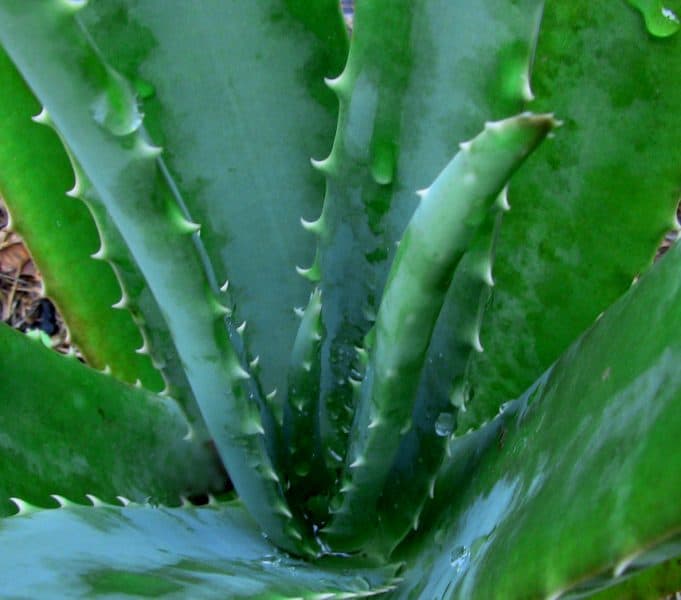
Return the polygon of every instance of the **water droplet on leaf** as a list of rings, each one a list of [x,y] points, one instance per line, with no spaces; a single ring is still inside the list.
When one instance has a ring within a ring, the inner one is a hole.
[[[112,70],[107,70],[107,83],[105,88],[92,105],[92,113],[96,122],[116,136],[123,136],[131,134],[139,128],[142,123],[142,114],[139,109],[135,92],[126,80],[119,74]]]
[[[651,35],[658,37],[668,37],[676,33],[681,27],[681,22],[676,14],[670,9],[664,6],[661,0],[629,0],[629,3],[640,11],[644,18],[646,27]]]
[[[443,437],[451,435],[454,428],[454,415],[448,412],[440,413],[435,423],[435,431],[437,435]]]
[[[469,549],[463,546],[457,546],[452,552],[450,556],[450,562],[451,566],[459,572],[463,571],[470,557],[470,553]]]

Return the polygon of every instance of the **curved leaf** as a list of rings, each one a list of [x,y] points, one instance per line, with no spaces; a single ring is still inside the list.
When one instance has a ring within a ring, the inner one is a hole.
[[[338,599],[370,596],[390,589],[393,569],[346,568],[332,561],[317,565],[290,558],[267,542],[242,506],[233,504],[205,507],[158,508],[146,505],[84,507],[67,504],[61,509],[35,510],[24,506],[22,514],[0,521],[0,544],[12,550],[3,556],[3,568],[0,572],[0,588],[6,597],[75,598],[107,597],[232,598],[281,598]]]
[[[2,136],[0,147],[0,191],[9,207],[13,227],[25,240],[42,275],[46,293],[56,302],[69,327],[71,338],[92,366],[99,369],[109,368],[114,376],[131,383],[138,379],[151,390],[159,391],[163,388],[162,380],[146,356],[135,354],[135,350],[142,346],[143,340],[129,313],[111,308],[121,297],[120,287],[109,265],[92,259],[91,255],[99,250],[100,240],[91,215],[82,203],[65,195],[73,186],[73,173],[67,156],[57,136],[53,132],[30,120],[41,112],[41,108],[4,51],[0,47],[0,129]]]
[[[677,451],[681,428],[681,372],[678,368],[681,348],[681,243],[677,245],[562,356],[514,408],[480,431],[451,442],[452,457],[438,484],[427,530],[413,537],[413,547],[403,549],[406,557],[418,554],[410,569],[401,596],[417,591],[426,597],[469,598],[474,589],[476,597],[557,597],[591,591],[631,572],[681,554],[681,508],[675,500],[681,487],[681,457]]]
[[[224,487],[225,478],[218,460],[210,448],[186,438],[188,423],[174,402],[120,382],[112,377],[92,370],[71,357],[59,355],[5,325],[0,323],[0,371],[3,375],[0,405],[0,516],[13,512],[8,498],[16,496],[39,505],[52,505],[49,494],[60,494],[84,503],[86,494],[93,494],[109,500],[120,494],[136,500],[151,498],[159,502],[177,504],[181,494],[200,493]]]
[[[341,467],[346,447],[346,433],[354,411],[352,388],[348,378],[358,361],[356,347],[361,347],[377,313],[388,270],[399,240],[417,204],[416,191],[429,185],[455,154],[459,144],[481,130],[485,121],[507,117],[520,111],[527,88],[527,76],[542,0],[486,0],[474,3],[455,0],[368,0],[357,3],[350,54],[342,75],[329,83],[340,99],[339,126],[330,155],[316,165],[327,177],[326,196],[321,218],[308,226],[319,236],[317,263],[323,296],[322,316],[326,334],[322,349],[320,437],[327,464],[332,474]],[[449,375],[443,370],[440,376],[446,380]]]
[[[258,384],[250,372],[238,329],[231,320],[224,292],[218,289],[194,223],[188,220],[185,208],[159,149],[149,143],[133,90],[127,80],[104,61],[77,17],[84,5],[51,0],[34,6],[12,0],[0,1],[0,40],[38,98],[44,103],[45,111],[87,177],[124,240],[163,313],[202,414],[236,489],[267,533],[281,545],[295,552],[314,552],[310,528],[299,521],[287,505],[276,469],[275,435],[263,435],[275,428]],[[84,185],[76,181],[75,192],[84,195]]]
[[[471,401],[460,423],[461,432],[495,415],[501,403],[518,396],[605,308],[627,289],[633,279],[649,265],[664,234],[676,226],[675,214],[681,187],[681,146],[678,133],[681,128],[681,86],[677,85],[681,71],[681,34],[659,39],[648,32],[641,14],[623,0],[604,2],[547,0],[531,79],[536,98],[528,107],[534,111],[553,111],[564,123],[552,144],[543,146],[509,188],[510,211],[500,232],[495,269],[495,293],[480,335],[486,352],[473,358],[469,373]]]
[[[341,551],[355,551],[369,544],[378,544],[382,533],[393,528],[398,539],[410,528],[411,520],[390,510],[381,514],[377,509],[378,500],[404,435],[413,426],[412,413],[432,334],[454,272],[470,244],[494,207],[496,199],[508,180],[556,124],[551,116],[525,113],[508,119],[487,124],[480,134],[464,145],[424,194],[423,200],[410,220],[389,274],[372,336],[371,349],[365,378],[362,384],[347,455],[339,506],[331,506],[332,520],[323,530],[334,548]],[[377,520],[382,521],[379,534],[369,525]],[[413,507],[408,507],[407,514],[418,514]],[[420,490],[425,500],[426,489]]]
[[[193,1],[190,5],[182,0],[112,0],[91,3],[80,15],[107,61],[144,91],[145,125],[155,143],[167,149],[165,160],[193,220],[202,225],[201,237],[220,285],[228,279],[237,319],[248,323],[246,334],[252,359],[259,354],[259,377],[267,392],[275,388],[284,396],[288,361],[298,325],[293,308],[304,306],[311,290],[309,282],[296,275],[295,268],[310,263],[316,240],[300,226],[300,218],[310,219],[319,212],[323,195],[323,178],[310,167],[309,159],[328,150],[335,130],[337,102],[322,80],[339,72],[347,53],[347,37],[337,0]]]

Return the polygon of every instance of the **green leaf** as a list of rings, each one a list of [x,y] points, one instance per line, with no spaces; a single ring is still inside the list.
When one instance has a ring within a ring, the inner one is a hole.
[[[120,382],[112,377],[95,371],[78,362],[75,357],[64,357],[0,323],[0,370],[3,374],[0,413],[0,515],[13,512],[8,498],[17,496],[39,505],[52,504],[48,495],[59,494],[84,503],[86,494],[93,494],[109,500],[121,495],[140,501],[148,497],[167,503],[179,503],[179,495],[224,488],[225,479],[219,464],[210,448],[186,437],[189,425],[173,400],[152,395],[147,391]]]
[[[67,156],[55,133],[31,120],[42,109],[7,56],[0,47],[0,128],[3,138],[0,148],[0,192],[9,206],[13,228],[23,236],[42,275],[46,294],[54,300],[66,320],[73,341],[94,368],[109,368],[114,376],[131,383],[139,379],[147,388],[158,391],[163,387],[162,381],[147,357],[134,353],[143,344],[142,338],[129,313],[111,308],[121,297],[120,287],[109,265],[90,258],[101,247],[97,230],[85,205],[65,194],[73,185],[73,173]]]
[[[671,560],[633,573],[622,581],[591,596],[591,600],[659,600],[663,598],[674,598],[673,594],[681,589],[681,556]]]
[[[332,542],[331,546],[342,551],[355,551],[368,544],[377,544],[384,530],[397,529],[397,540],[410,529],[411,519],[377,511],[378,500],[404,435],[413,425],[412,414],[431,336],[443,304],[456,267],[490,212],[495,212],[495,201],[508,180],[556,124],[551,116],[525,113],[505,120],[487,124],[480,134],[466,143],[423,195],[423,199],[410,220],[389,274],[372,336],[371,351],[365,377],[362,383],[346,461],[339,506],[332,508],[333,520],[323,531]],[[405,511],[409,515],[418,516],[419,502]],[[379,534],[369,525],[378,519],[382,521]],[[421,490],[424,500],[427,488]]]
[[[504,221],[498,244],[494,276],[496,284],[493,303],[488,312],[481,337],[485,353],[475,357],[469,371],[471,404],[460,424],[460,431],[494,416],[502,402],[516,397],[613,301],[627,289],[634,277],[648,267],[664,234],[675,226],[674,213],[679,200],[681,149],[678,132],[681,128],[681,86],[677,85],[681,71],[681,34],[659,39],[648,33],[642,15],[624,1],[604,2],[549,0],[546,5],[531,79],[536,98],[529,106],[532,111],[553,111],[564,123],[552,144],[544,146],[513,181],[508,192],[511,209]]]
[[[213,599],[238,598],[296,598],[323,599],[363,597],[378,594],[391,588],[393,568],[347,568],[332,560],[315,565],[291,558],[278,550],[267,541],[241,505],[233,503],[204,507],[159,508],[147,505],[85,507],[68,504],[57,510],[35,510],[24,506],[22,514],[0,521],[0,544],[12,550],[3,555],[3,568],[0,574],[0,587],[5,597],[75,598],[88,597],[185,597]]]
[[[84,5],[51,0],[35,6],[12,0],[0,1],[0,40],[44,107],[45,111],[94,188],[144,276],[166,320],[202,414],[237,491],[267,533],[281,546],[295,552],[314,553],[310,530],[289,510],[276,469],[275,435],[263,435],[275,428],[257,381],[251,376],[240,336],[242,330],[227,318],[231,313],[224,292],[219,290],[199,238],[159,149],[150,144],[131,85],[103,59],[77,18]],[[76,181],[76,190],[84,188]]]
[[[567,592],[581,593],[597,588],[631,572],[681,554],[681,509],[675,499],[681,486],[681,458],[677,450],[681,429],[681,372],[678,368],[681,350],[681,244],[677,244],[662,260],[602,316],[514,406],[479,432],[452,440],[450,460],[436,488],[434,505],[424,527],[401,552],[417,559],[410,565],[402,596],[417,590],[425,597],[469,598],[474,589],[476,597],[554,597]]]
[[[155,143],[167,149],[166,164],[194,222],[202,224],[201,237],[220,285],[228,279],[237,319],[248,323],[246,334],[251,359],[259,355],[259,377],[267,393],[277,387],[281,398],[285,393],[288,359],[298,324],[293,308],[304,306],[311,290],[309,282],[296,275],[296,266],[305,266],[313,259],[315,238],[300,226],[300,218],[310,219],[319,213],[323,196],[323,178],[311,168],[309,160],[329,150],[335,129],[338,103],[322,79],[339,73],[347,54],[347,36],[336,0],[192,1],[114,0],[91,3],[80,15],[107,61],[131,81],[149,88],[142,106],[145,125]],[[178,21],[182,22],[182,35],[178,35]]]
[[[352,390],[348,377],[358,361],[356,351],[375,319],[388,270],[398,242],[418,202],[416,191],[428,186],[456,152],[459,144],[481,130],[485,122],[519,113],[527,86],[527,76],[542,0],[487,0],[473,3],[456,0],[429,0],[417,3],[410,0],[367,0],[358,2],[349,60],[341,76],[329,83],[341,102],[337,135],[330,156],[316,165],[327,177],[326,197],[321,218],[309,226],[319,237],[318,260],[323,296],[322,318],[327,333],[322,352],[320,440],[330,470],[338,470],[346,450],[346,430],[353,412]]]

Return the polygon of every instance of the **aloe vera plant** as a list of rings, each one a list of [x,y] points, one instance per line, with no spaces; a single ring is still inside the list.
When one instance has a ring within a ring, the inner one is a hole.
[[[110,596],[344,598],[383,594],[395,598],[653,597],[680,587],[681,397],[681,245],[652,266],[658,244],[675,225],[681,178],[681,38],[674,3],[576,0],[358,0],[350,41],[336,0],[164,0],[0,0],[0,192],[43,274],[46,292],[60,308],[88,366],[2,326],[0,425],[0,590],[9,597]]]

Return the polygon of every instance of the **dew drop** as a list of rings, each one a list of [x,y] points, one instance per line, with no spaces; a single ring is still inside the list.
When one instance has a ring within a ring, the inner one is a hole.
[[[470,553],[469,549],[463,546],[458,546],[451,552],[450,559],[450,563],[453,568],[459,573],[464,570],[468,561],[470,557]]]
[[[643,16],[646,27],[650,34],[657,37],[668,37],[676,33],[681,27],[681,23],[677,15],[670,9],[664,6],[661,0],[628,0],[630,4],[639,10]]]
[[[440,413],[435,423],[435,431],[438,436],[443,437],[451,435],[454,428],[454,415],[448,412]]]
[[[142,123],[142,114],[139,109],[135,92],[126,80],[113,70],[108,70],[106,89],[97,97],[92,106],[92,115],[96,122],[116,136],[129,135],[138,129]]]

